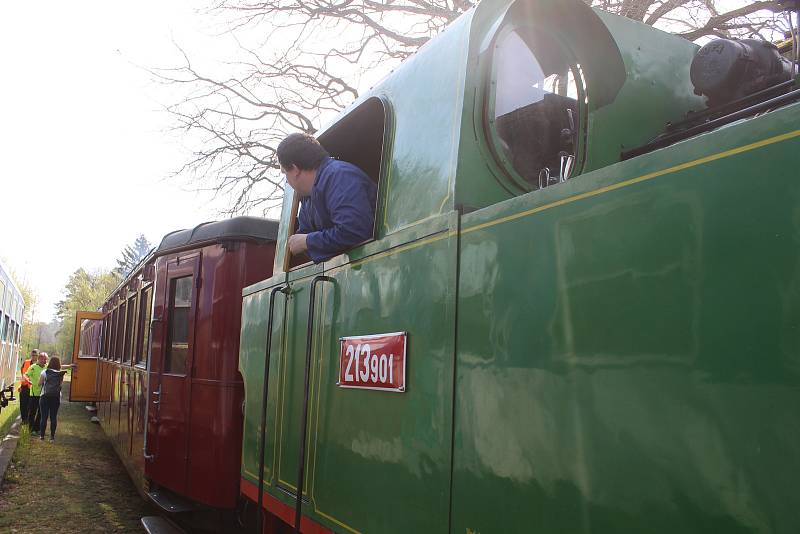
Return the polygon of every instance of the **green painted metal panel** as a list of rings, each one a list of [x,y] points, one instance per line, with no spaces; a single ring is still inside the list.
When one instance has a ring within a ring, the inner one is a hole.
[[[679,37],[626,18],[597,10],[597,14],[606,25],[617,43],[625,64],[627,78],[614,103],[591,111],[588,129],[587,158],[585,171],[597,169],[620,161],[621,152],[644,144],[661,133],[669,122],[678,122],[691,110],[698,111],[705,108],[704,99],[694,94],[689,72],[692,60],[699,46]],[[589,103],[592,107],[590,79],[588,91],[590,95]]]
[[[287,299],[283,336],[284,340],[280,347],[280,366],[275,369],[278,374],[277,427],[273,427],[277,434],[276,478],[278,486],[295,493],[297,486],[298,455],[300,436],[300,424],[302,415],[307,326],[309,314],[309,295],[311,278],[306,277],[289,283],[291,292]]]
[[[393,141],[389,171],[385,179],[385,194],[384,219],[378,222],[379,234],[384,235],[412,225],[421,220],[451,211],[454,204],[452,192],[454,188],[462,104],[467,64],[466,60],[469,28],[472,13],[468,12],[453,23],[436,38],[435,45],[425,45],[364,97],[380,96],[392,106],[394,121]]]
[[[800,124],[800,106],[796,106],[700,137],[465,216],[462,225],[454,452],[453,533],[524,532],[662,533],[685,532],[796,532],[800,529],[797,443],[800,436],[800,256],[797,245],[800,240],[800,186],[792,170],[800,164],[800,137],[782,136]]]
[[[324,273],[336,281],[318,286],[311,378],[310,403],[304,513],[337,532],[446,532],[448,528],[452,426],[452,411],[455,311],[457,214],[452,213],[420,223],[364,248],[370,253],[351,261],[338,258]],[[310,267],[288,273],[291,290],[282,324],[274,330],[268,413],[268,437],[265,456],[268,476],[265,486],[274,497],[293,507],[296,480],[310,283],[317,271]],[[337,388],[339,337],[386,333],[408,331],[407,391],[402,393]],[[241,357],[247,397],[242,476],[257,484],[257,437],[260,400],[252,399],[260,390],[266,327],[268,285],[262,284],[246,290]]]
[[[243,377],[245,392],[242,467],[242,477],[257,486],[259,465],[258,453],[261,430],[260,426],[262,409],[263,379],[266,350],[269,296],[272,285],[250,292],[243,299],[239,368]],[[284,295],[279,293],[276,297],[272,338],[271,364],[267,419],[265,438],[265,486],[275,486],[276,430],[278,422],[279,375],[277,371],[282,367],[281,351],[286,303]]]

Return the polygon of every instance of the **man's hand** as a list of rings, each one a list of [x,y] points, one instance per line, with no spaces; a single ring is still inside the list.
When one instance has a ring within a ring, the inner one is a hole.
[[[288,244],[290,251],[293,255],[296,255],[307,252],[307,241],[306,243],[307,234],[295,234],[290,236],[288,240]]]

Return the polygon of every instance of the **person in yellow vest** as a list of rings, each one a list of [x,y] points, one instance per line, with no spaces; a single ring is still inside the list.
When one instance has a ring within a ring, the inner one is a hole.
[[[20,369],[22,376],[18,390],[20,395],[20,416],[23,423],[28,425],[28,415],[30,400],[30,387],[31,383],[26,374],[32,363],[38,359],[38,349],[31,349],[30,358],[24,360]]]
[[[40,397],[42,386],[39,381],[39,377],[46,367],[47,361],[47,353],[40,351],[36,362],[30,366],[26,372],[26,376],[30,383],[30,398],[28,410],[28,419],[31,432],[39,432],[40,420]]]

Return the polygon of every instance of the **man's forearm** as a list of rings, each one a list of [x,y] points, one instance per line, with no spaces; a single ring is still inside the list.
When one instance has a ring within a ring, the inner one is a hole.
[[[328,229],[310,233],[306,237],[306,242],[308,253],[314,262],[318,263],[344,252],[369,239],[372,237],[371,233],[365,236],[336,227]]]

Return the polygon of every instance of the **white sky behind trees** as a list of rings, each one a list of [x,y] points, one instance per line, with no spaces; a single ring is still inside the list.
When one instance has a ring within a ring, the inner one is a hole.
[[[0,98],[2,105],[0,142],[0,256],[39,296],[35,319],[49,321],[70,273],[81,267],[91,270],[112,268],[123,247],[143,233],[155,246],[165,233],[218,218],[225,199],[212,202],[209,195],[193,193],[178,180],[167,179],[189,156],[175,135],[167,133],[171,118],[159,108],[170,101],[171,95],[151,81],[151,76],[137,65],[148,67],[173,65],[181,61],[173,40],[192,50],[194,56],[211,59],[224,52],[225,38],[212,38],[213,28],[201,27],[206,22],[193,10],[204,4],[184,0],[120,2],[94,0],[74,2],[49,1],[4,3],[0,19]]]

